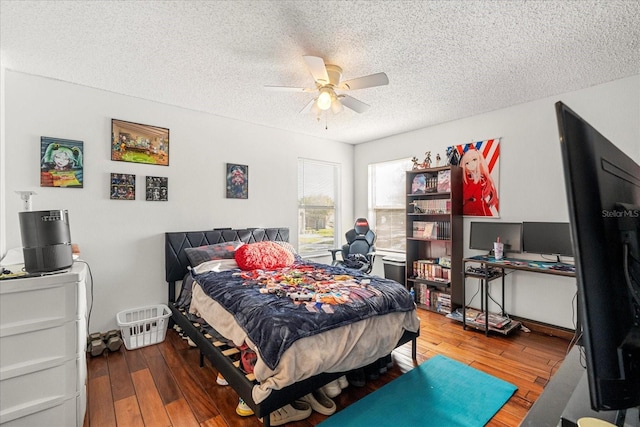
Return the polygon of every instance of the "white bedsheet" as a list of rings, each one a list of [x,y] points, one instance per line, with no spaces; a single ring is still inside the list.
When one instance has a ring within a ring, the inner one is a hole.
[[[255,403],[259,403],[266,399],[272,390],[277,390],[322,372],[342,372],[367,365],[388,354],[395,348],[404,330],[415,332],[419,329],[420,322],[416,311],[392,313],[363,320],[350,325],[337,328],[312,336],[297,340],[284,354],[275,370],[270,370],[261,359],[259,352],[229,312],[208,296],[196,282],[193,286],[190,312],[201,317],[221,334],[239,346],[244,342],[259,355],[253,372],[260,383],[253,388],[252,395]]]

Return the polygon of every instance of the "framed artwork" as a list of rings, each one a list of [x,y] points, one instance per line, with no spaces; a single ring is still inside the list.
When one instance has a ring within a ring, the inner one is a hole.
[[[500,137],[461,145],[452,146],[447,148],[447,154],[450,164],[458,164],[463,170],[463,216],[499,217],[499,173]]]
[[[248,166],[246,165],[233,164],[227,163],[226,166],[226,198],[248,199]]]
[[[41,136],[40,167],[40,187],[58,187],[83,188],[83,142],[71,140],[47,137]]]
[[[169,165],[169,129],[119,120],[112,118],[112,133],[111,160],[167,166]]]
[[[168,177],[158,177],[146,176],[146,201],[168,201]]]
[[[135,182],[136,178],[134,174],[129,174],[111,173],[110,190],[110,199],[115,200],[135,200]]]

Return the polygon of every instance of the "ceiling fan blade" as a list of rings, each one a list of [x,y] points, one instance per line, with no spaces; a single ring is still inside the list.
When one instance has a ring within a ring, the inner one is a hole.
[[[307,103],[299,113],[301,114],[309,112],[315,104],[316,99],[314,98]]]
[[[279,86],[275,86],[265,85],[264,88],[265,90],[274,91],[295,92],[313,92],[317,90],[316,88],[307,88],[293,87]]]
[[[352,97],[348,95],[341,95],[340,98],[344,106],[358,113],[363,113],[367,111],[370,107],[369,105]]]
[[[302,56],[308,68],[314,79],[318,84],[323,85],[327,84],[330,82],[328,74],[325,65],[323,58],[312,56]]]
[[[389,83],[389,79],[385,73],[377,73],[375,74],[369,75],[341,82],[338,87],[343,90],[354,90],[378,86],[386,85]]]

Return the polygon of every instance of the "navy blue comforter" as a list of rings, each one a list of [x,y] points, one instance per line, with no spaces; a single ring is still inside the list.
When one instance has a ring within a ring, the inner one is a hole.
[[[367,276],[353,270],[297,260],[295,265],[282,269],[270,271],[257,270],[248,272],[233,270],[218,273],[208,272],[195,277],[205,292],[234,316],[236,321],[256,345],[263,360],[270,369],[275,369],[282,355],[296,340],[374,316],[395,312],[406,312],[414,309],[414,303],[408,291],[401,285],[394,281],[375,276]],[[311,301],[294,301],[288,294],[302,294]]]

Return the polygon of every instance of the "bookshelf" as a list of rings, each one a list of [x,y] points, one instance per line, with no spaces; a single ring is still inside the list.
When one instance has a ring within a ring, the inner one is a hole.
[[[463,305],[462,272],[463,246],[462,201],[462,170],[456,166],[440,167],[406,171],[406,287],[415,291],[416,304],[420,308],[444,314],[448,314]]]

